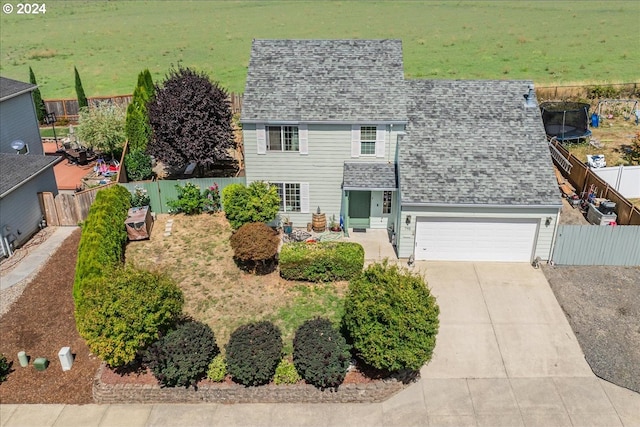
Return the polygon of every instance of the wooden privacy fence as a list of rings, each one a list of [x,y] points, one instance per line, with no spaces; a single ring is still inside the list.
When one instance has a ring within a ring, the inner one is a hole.
[[[582,225],[559,225],[552,258],[553,262],[557,265],[609,265],[636,266],[640,265],[640,226],[604,226]]]
[[[54,197],[52,192],[44,192],[39,194],[46,221],[49,226],[74,226],[86,219],[91,205],[95,199],[97,192],[114,184],[110,183],[102,186],[96,187],[72,194],[60,193]]]
[[[53,99],[51,100],[44,100],[45,105],[48,113],[55,113],[58,120],[65,120],[74,122],[78,120],[79,105],[77,99]],[[88,98],[88,103],[91,108],[102,102],[108,102],[126,108],[132,100],[132,95],[115,95],[117,96],[99,97]],[[229,93],[229,98],[232,114],[240,114],[242,107],[242,102],[243,98],[242,94],[233,93]]]
[[[157,213],[169,213],[169,208],[166,201],[178,199],[178,193],[176,185],[185,186],[187,182],[198,186],[203,190],[217,184],[220,192],[227,186],[234,183],[238,183],[246,185],[246,177],[238,177],[236,178],[197,178],[181,180],[169,180],[145,181],[122,183],[118,184],[123,186],[133,193],[137,187],[143,188],[147,193],[150,198],[150,203],[152,210]]]
[[[580,160],[575,157],[564,147],[558,142],[554,140],[550,144],[558,150],[571,164],[571,169],[569,174],[563,173],[569,180],[579,194],[586,193],[593,186],[596,192],[596,196],[610,200],[616,204],[617,223],[621,225],[640,225],[640,210],[597,175]],[[554,163],[559,164],[555,159]]]

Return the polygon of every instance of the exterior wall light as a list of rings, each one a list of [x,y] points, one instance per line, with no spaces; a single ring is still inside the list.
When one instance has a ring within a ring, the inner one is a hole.
[[[411,215],[407,215],[406,219],[406,223],[408,226],[411,222]]]

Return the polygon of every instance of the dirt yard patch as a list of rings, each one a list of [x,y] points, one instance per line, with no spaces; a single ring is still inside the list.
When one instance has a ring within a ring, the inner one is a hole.
[[[232,331],[243,323],[259,320],[271,320],[282,329],[286,352],[291,350],[291,341],[296,328],[305,320],[317,315],[327,316],[337,321],[342,315],[342,299],[347,287],[347,282],[314,285],[309,283],[282,280],[277,272],[265,275],[255,275],[244,273],[234,264],[229,239],[232,230],[223,214],[203,214],[195,216],[175,215],[159,215],[155,223],[150,240],[130,242],[126,250],[126,262],[147,269],[156,269],[167,272],[183,289],[185,296],[185,312],[193,317],[210,325],[221,348],[225,345]],[[171,235],[167,236],[165,232],[168,221],[172,221]]]
[[[90,353],[84,341],[77,333],[74,316],[74,305],[72,297],[72,289],[75,271],[76,256],[81,230],[77,230],[64,242],[36,276],[26,287],[20,296],[0,319],[0,351],[6,355],[8,360],[13,362],[13,372],[9,374],[7,381],[0,385],[0,400],[3,404],[12,403],[51,403],[84,404],[92,402],[92,381],[101,362]],[[31,357],[31,362],[38,357],[46,357],[50,362],[48,369],[41,372],[36,370],[31,364],[23,369],[18,362],[17,353],[23,350]],[[58,357],[58,350],[68,345],[75,356],[73,367],[70,371],[63,372]]]
[[[637,370],[640,365],[640,267],[578,266],[543,266],[543,270],[581,346],[587,361],[596,375],[615,384],[640,392],[640,377]]]
[[[622,116],[617,116],[610,119],[604,118],[598,128],[591,128],[592,134],[592,140],[598,141],[603,145],[602,148],[598,148],[588,143],[576,144],[567,144],[566,146],[569,151],[580,160],[586,164],[587,159],[585,155],[604,154],[608,166],[615,166],[625,164],[624,156],[627,150],[636,136],[636,133],[640,131],[640,126],[636,125],[633,119],[625,120]]]

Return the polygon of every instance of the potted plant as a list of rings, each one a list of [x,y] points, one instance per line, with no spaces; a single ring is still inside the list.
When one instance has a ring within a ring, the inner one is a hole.
[[[290,217],[284,216],[281,218],[282,227],[285,234],[290,234],[292,231],[292,223],[289,218]]]
[[[331,216],[330,229],[333,232],[340,232],[341,230],[341,228],[338,222],[336,222],[336,219],[335,214]]]

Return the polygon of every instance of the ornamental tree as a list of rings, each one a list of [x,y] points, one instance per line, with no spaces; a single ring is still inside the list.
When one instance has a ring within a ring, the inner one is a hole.
[[[41,95],[40,89],[36,88],[32,93],[32,95],[36,111],[37,117],[39,123],[43,123],[45,116],[47,113],[46,107]],[[31,67],[29,67],[30,83],[37,86],[36,77]]]
[[[228,150],[236,146],[231,124],[232,116],[227,92],[216,83],[212,82],[205,73],[199,73],[188,68],[171,69],[164,83],[156,86],[156,93],[147,105],[152,135],[146,152],[172,168],[180,168],[191,162],[197,162],[204,166],[211,166],[220,160],[229,159]]]
[[[126,137],[124,129],[125,125],[125,111],[123,108],[107,102],[102,102],[96,107],[89,109],[85,107],[80,110],[79,115],[79,126],[77,130],[77,136],[83,142],[104,152],[109,152],[113,156],[116,151],[121,151]]]
[[[79,108],[80,110],[84,107],[88,107],[88,103],[82,84],[77,68],[74,65],[75,81],[75,87]]]

